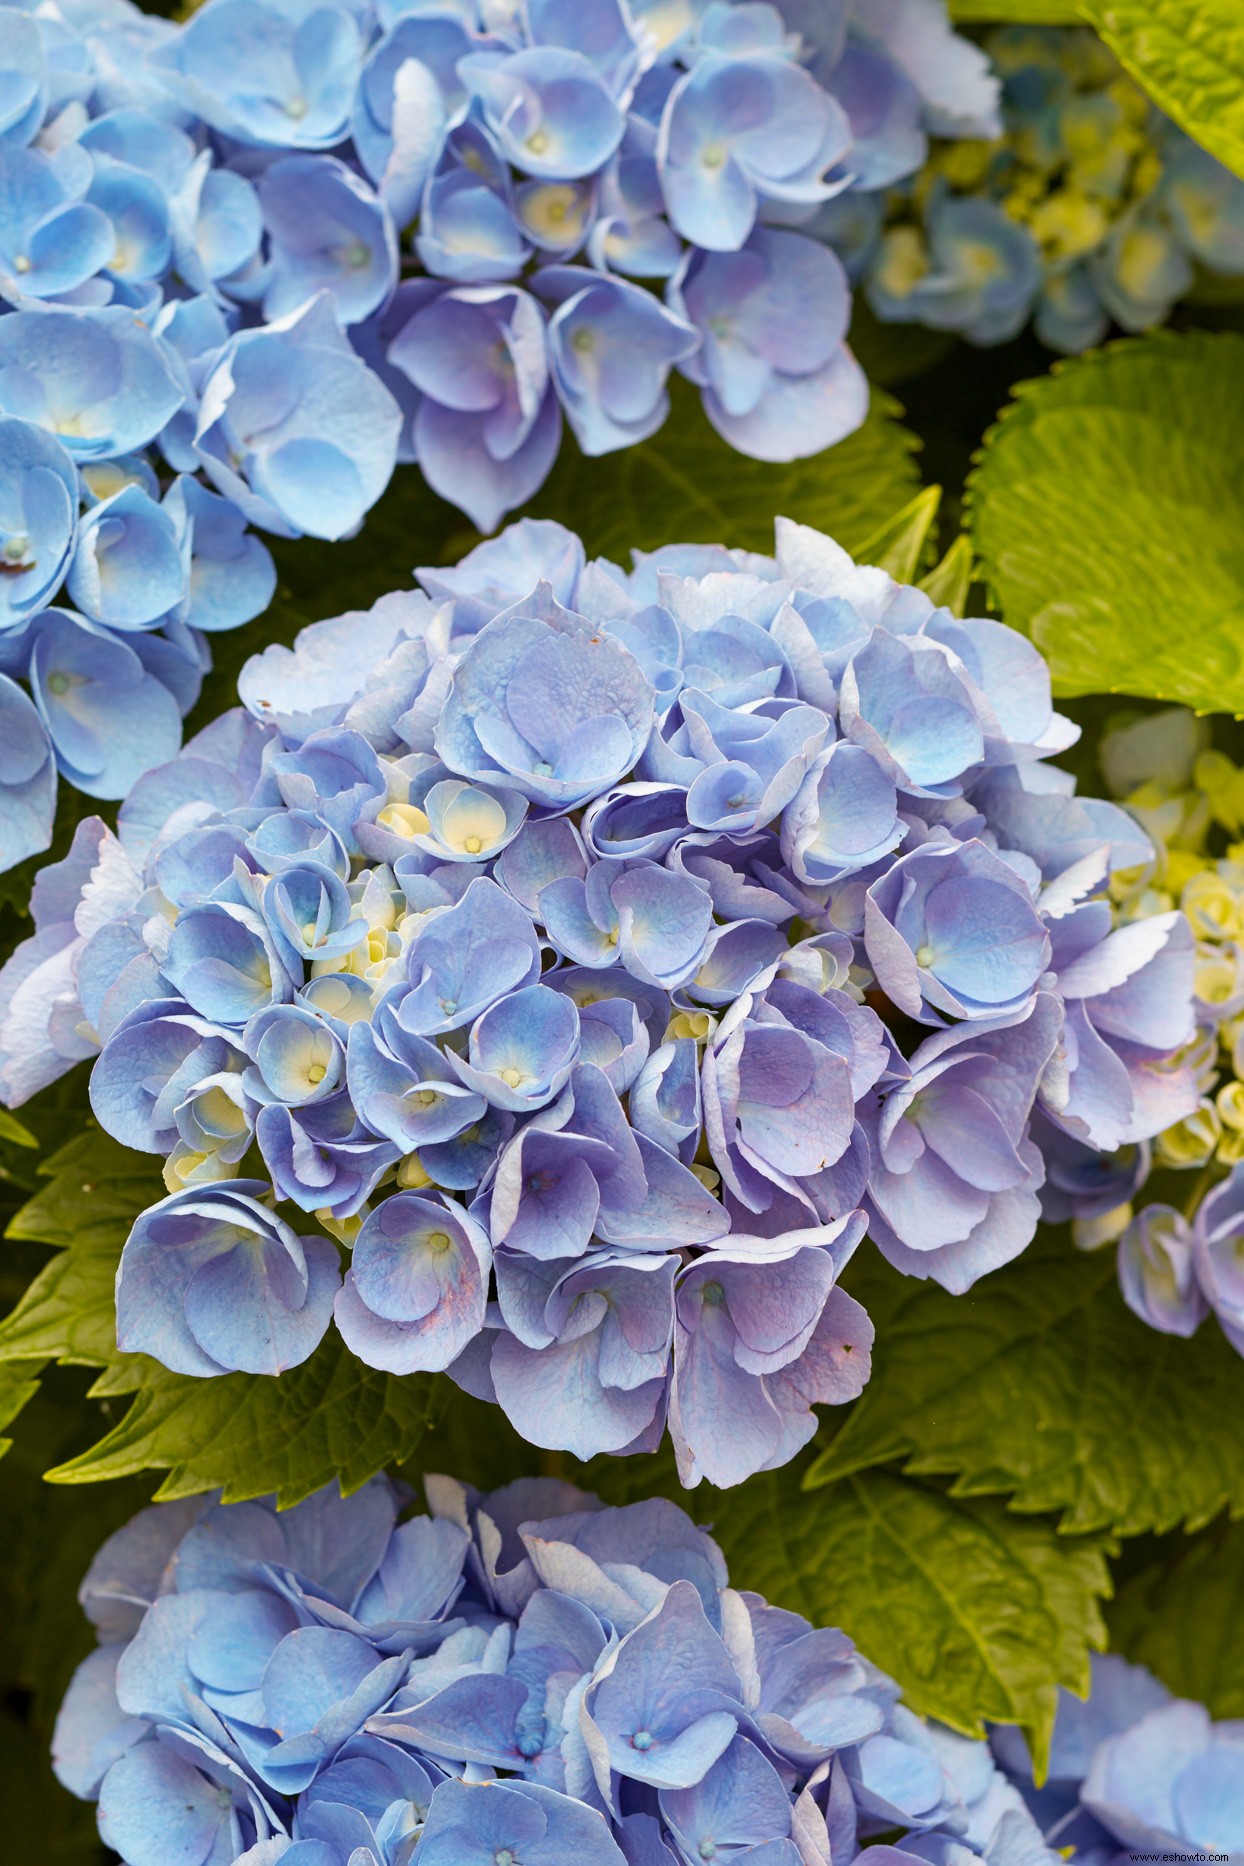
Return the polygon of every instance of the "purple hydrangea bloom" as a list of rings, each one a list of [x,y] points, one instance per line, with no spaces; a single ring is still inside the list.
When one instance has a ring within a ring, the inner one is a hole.
[[[1198,1093],[1191,1067],[1185,1062],[1173,1067],[1168,1059],[1192,1037],[1194,1027],[1191,988],[1194,954],[1191,927],[1181,913],[1160,914],[1114,929],[1101,901],[1091,900],[1050,922],[1053,967],[1066,1008],[1066,1073],[1047,1085],[1043,1100],[1048,1113],[1071,1133],[1104,1152],[1150,1138],[1195,1110]]]
[[[941,1022],[943,1015],[969,1020],[1000,1015],[1025,1004],[1049,962],[1050,941],[1023,880],[980,841],[925,846],[899,858],[867,891],[863,934],[870,964],[890,999],[909,1016],[924,1022]]]
[[[632,655],[586,619],[561,608],[543,584],[526,600],[497,618],[472,641],[457,667],[436,732],[437,751],[448,767],[473,780],[501,782],[540,804],[560,809],[574,808],[625,774],[643,752],[652,723],[652,691]],[[565,706],[549,707],[549,694],[565,696]]]
[[[448,1367],[479,1333],[484,1321],[491,1253],[487,1230],[449,1201],[437,1201],[405,1193],[385,1202],[367,1218],[356,1240],[350,1268],[335,1304],[337,1323],[348,1345],[366,1361],[399,1373]]]
[[[1118,1266],[1120,1285],[1126,1304],[1147,1323],[1165,1333],[1187,1336],[1193,1334],[1207,1312],[1207,1303],[1194,1267],[1192,1228],[1183,1214],[1170,1207],[1155,1204],[1147,1205],[1127,1227],[1118,1243]]]
[[[209,1496],[149,1507],[103,1544],[79,1592],[101,1642],[72,1679],[55,1726],[53,1766],[68,1789],[97,1803],[102,1835],[128,1866],[158,1866],[173,1836],[186,1852],[243,1866],[402,1866],[413,1857],[442,1866],[668,1866],[726,1856],[797,1866],[832,1855],[849,1866],[871,1833],[897,1829],[924,1859],[1023,1859],[1048,1866],[1057,1858],[985,1746],[919,1720],[845,1636],[734,1588],[715,1541],[674,1504],[659,1497],[616,1509],[558,1480],[521,1479],[487,1496],[435,1475],[424,1480],[429,1513],[409,1514],[410,1491],[379,1476],[347,1498],[328,1488],[279,1513],[270,1499],[225,1506]]]
[[[3,803],[3,827],[0,831],[0,860],[8,868],[49,846],[56,807],[57,767],[52,739],[31,698],[9,676],[0,673],[0,719],[3,723],[0,756],[0,797]]]
[[[871,1234],[889,1260],[905,1273],[932,1277],[957,1294],[1022,1251],[1035,1229],[1045,1165],[1027,1130],[1039,1084],[1055,1053],[1062,1023],[1059,1003],[1043,990],[1019,1013],[968,1022],[926,1038],[910,1059],[910,1076],[879,1094],[864,1116],[873,1160],[867,1194]]]

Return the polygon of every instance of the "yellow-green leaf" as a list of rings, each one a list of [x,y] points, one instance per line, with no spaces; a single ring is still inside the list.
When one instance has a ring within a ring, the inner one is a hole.
[[[1244,338],[1234,333],[1162,333],[1120,343],[1058,366],[1048,375],[1022,384],[989,437],[969,486],[968,520],[972,542],[1006,623],[1030,634],[1050,662],[1057,689],[1064,694],[1116,692],[1181,702],[1202,710],[1244,713]]]
[[[1084,0],[1082,12],[1098,29],[1119,60],[1167,115],[1235,173],[1244,177],[1244,11],[1237,0]]]

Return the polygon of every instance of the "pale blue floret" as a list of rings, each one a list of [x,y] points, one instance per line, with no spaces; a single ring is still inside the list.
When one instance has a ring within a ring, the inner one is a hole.
[[[25,298],[48,299],[73,291],[110,262],[115,241],[111,222],[98,206],[78,198],[60,181],[55,164],[43,153],[0,138],[0,295],[19,305]]]
[[[65,448],[41,426],[24,420],[0,418],[0,606],[0,629],[16,623],[51,600],[67,566],[76,534],[79,488],[77,472]]]
[[[268,282],[263,297],[264,316],[273,321],[295,312],[322,291],[328,291],[340,322],[347,326],[367,318],[386,300],[396,284],[398,268],[397,239],[390,214],[369,188],[338,159],[324,156],[293,156],[272,165],[259,181],[259,197],[269,238]]]
[[[83,517],[67,579],[67,591],[79,609],[91,619],[124,631],[155,627],[185,599],[188,583],[174,517],[138,485],[130,485],[92,507]]]
[[[330,296],[324,292],[273,326],[236,335],[225,347],[203,387],[194,442],[196,456],[219,490],[234,501],[250,521],[285,536],[339,537],[354,530],[387,484],[394,464],[401,413],[390,393],[353,353],[335,317]]]
[[[204,1378],[234,1369],[256,1373],[275,1373],[306,1360],[325,1333],[340,1280],[335,1246],[321,1236],[301,1238],[256,1199],[263,1182],[236,1180],[172,1195],[149,1210],[132,1230],[119,1267],[117,1295],[118,1341],[124,1352],[150,1352],[176,1371]]]
[[[139,450],[154,438],[182,404],[184,394],[156,340],[128,311],[104,308],[84,317],[67,310],[21,311],[0,319],[0,408],[50,430],[78,464]]]
[[[170,689],[146,668],[134,644],[139,638],[124,640],[90,618],[52,608],[33,618],[25,636],[30,648],[29,678],[35,703],[46,726],[60,771],[79,789],[96,798],[125,797],[140,776],[175,755],[181,736],[181,713]]]
[[[346,7],[281,6],[262,0],[218,0],[192,17],[182,33],[157,50],[152,60],[174,99],[226,135],[262,146],[302,149],[330,149],[345,138],[363,47],[355,17]],[[257,71],[263,73],[262,85],[254,83]]]
[[[0,673],[0,748],[0,792],[3,798],[3,829],[0,833],[0,856],[6,869],[48,846],[56,807],[56,762],[49,734],[33,703],[18,685],[6,675]]]

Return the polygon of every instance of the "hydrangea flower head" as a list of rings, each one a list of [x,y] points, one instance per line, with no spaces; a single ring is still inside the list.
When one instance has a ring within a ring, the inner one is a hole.
[[[850,1866],[869,1837],[898,1828],[917,1848],[952,1847],[955,1859],[995,1859],[1007,1839],[1038,1866],[1057,1858],[985,1746],[920,1721],[845,1636],[732,1588],[720,1548],[677,1506],[659,1498],[615,1509],[563,1482],[523,1479],[485,1496],[444,1476],[426,1479],[427,1513],[411,1513],[409,1491],[380,1476],[345,1500],[332,1488],[278,1513],[267,1500],[224,1506],[209,1496],[147,1508],[100,1548],[78,1595],[100,1642],[74,1676],[57,1718],[52,1757],[60,1781],[97,1807],[101,1835],[129,1866],[153,1866],[170,1839],[226,1866],[520,1866],[678,1866],[748,1856],[791,1866],[834,1856]]]
[[[336,541],[356,533],[402,460],[486,533],[538,491],[564,443],[596,456],[649,440],[668,418],[673,371],[698,386],[708,418],[730,445],[764,461],[803,458],[835,444],[865,420],[868,384],[845,343],[851,292],[816,219],[847,194],[859,199],[919,165],[927,131],[948,116],[975,135],[993,110],[972,49],[950,31],[943,0],[908,0],[882,18],[823,19],[740,0],[663,11],[602,0],[403,7],[385,0],[209,0],[180,23],[145,17],[123,0],[42,16],[7,7],[0,81],[0,677],[30,684],[38,717],[4,688],[15,752],[1,780],[13,810],[0,865],[49,845],[57,773],[99,797],[120,798],[142,771],[165,763],[211,655],[203,636],[261,614],[277,580],[267,548],[247,529]],[[43,681],[33,616],[73,610],[57,629],[56,689]],[[1178,211],[1201,226],[1197,174],[1185,163]],[[91,745],[78,744],[65,694],[82,692]],[[576,755],[559,741],[532,752],[537,766]],[[1149,292],[1140,247],[1120,273]]]
[[[1042,343],[1071,354],[1099,344],[1112,323],[1131,333],[1161,324],[1190,289],[1198,264],[1220,280],[1244,273],[1244,183],[1180,131],[1121,71],[1106,46],[1085,28],[1015,26],[991,30],[983,45],[1002,87],[1000,135],[987,147],[978,124],[959,129],[944,119],[935,125],[936,142],[918,177],[907,170],[886,212],[876,194],[858,193],[824,209],[824,232],[865,287],[870,305],[880,318],[958,332],[976,345],[1010,340],[1031,319]],[[906,32],[890,30],[887,49],[901,61]],[[888,126],[900,121],[878,96],[873,105]],[[856,139],[872,157],[868,136]]]
[[[96,823],[36,888],[36,932],[0,974],[0,1057],[13,1103],[96,1049],[91,1095],[98,1120],[123,1145],[162,1156],[168,1195],[136,1224],[120,1263],[118,1338],[186,1374],[278,1371],[308,1357],[331,1325],[363,1362],[397,1373],[440,1371],[503,1409],[530,1442],[587,1456],[652,1447],[669,1427],[684,1481],[728,1484],[788,1461],[815,1431],[815,1406],[850,1401],[868,1379],[872,1324],[839,1280],[867,1230],[895,1267],[958,1292],[1021,1252],[1034,1233],[1050,1158],[1061,1194],[1078,1182],[1069,1160],[1147,1138],[1196,1109],[1195,1082],[1175,1052],[1192,1033],[1193,936],[1175,911],[1116,924],[1109,879],[1149,849],[1134,821],[1111,804],[1077,799],[1043,759],[1069,742],[1036,651],[995,623],[959,619],[808,529],[780,522],[774,557],[673,546],[623,566],[595,561],[558,525],[525,523],[368,611],[319,623],[247,664],[239,707],[130,789],[114,837]],[[1201,1252],[1230,1311],[1229,1248],[1208,1211]]]

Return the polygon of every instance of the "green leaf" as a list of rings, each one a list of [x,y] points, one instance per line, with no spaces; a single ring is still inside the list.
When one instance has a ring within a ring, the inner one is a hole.
[[[136,1214],[165,1193],[156,1158],[129,1150],[92,1126],[40,1163],[39,1174],[51,1182],[23,1206],[7,1227],[8,1238],[38,1241],[59,1247],[100,1248],[123,1244]]]
[[[970,589],[976,573],[971,546],[966,536],[959,535],[938,563],[920,582],[919,587],[939,606],[946,607],[956,616],[962,617],[965,613]]]
[[[114,1278],[119,1253],[137,1213],[164,1194],[155,1160],[127,1149],[92,1127],[40,1163],[39,1172],[48,1182],[12,1217],[5,1236],[57,1246],[57,1253],[38,1273],[0,1326],[0,1362],[46,1360],[100,1367],[115,1353]]]
[[[277,1377],[233,1374],[203,1381],[173,1374],[143,1356],[119,1356],[91,1391],[95,1396],[137,1390],[126,1416],[93,1448],[47,1472],[47,1479],[56,1484],[87,1484],[149,1470],[169,1472],[156,1495],[165,1500],[219,1487],[228,1502],[275,1492],[282,1507],[291,1505],[337,1477],[346,1492],[359,1488],[377,1469],[409,1459],[440,1402],[441,1382],[431,1375],[392,1376],[362,1365],[333,1330],[307,1362]]]
[[[9,1426],[39,1391],[40,1384],[38,1376],[42,1367],[42,1361],[32,1363],[12,1363],[0,1367],[0,1429]],[[9,1450],[13,1442],[11,1438],[0,1438],[0,1455]]]
[[[861,545],[858,554],[862,562],[885,569],[897,582],[911,584],[922,568],[932,562],[936,547],[935,524],[943,490],[935,485],[925,488],[874,533]]]
[[[39,1273],[0,1328],[0,1363],[40,1359],[93,1367],[103,1366],[115,1353],[114,1283],[121,1241],[63,1249]]]
[[[1047,1751],[1059,1684],[1083,1695],[1088,1687],[1088,1650],[1105,1644],[1098,1600],[1110,1591],[1101,1538],[1060,1538],[1046,1522],[1017,1516],[993,1499],[954,1497],[891,1472],[872,1471],[844,1479],[827,1491],[800,1494],[799,1467],[790,1466],[722,1496],[713,1529],[730,1565],[732,1581],[822,1624],[840,1625],[868,1657],[898,1680],[911,1707],[971,1736],[983,1736],[985,1720],[1021,1724],[1040,1763]]]
[[[1030,634],[1048,658],[1060,693],[1111,691],[1182,702],[1199,709],[1244,713],[1244,337],[1234,333],[1163,332],[1056,365],[1051,375],[1023,384],[991,434],[969,485],[970,534],[1006,623]]]
[[[128,1408],[97,1444],[66,1459],[47,1475],[55,1483],[80,1485],[154,1469],[168,1473],[158,1495],[167,1498],[220,1487],[231,1500],[276,1491],[282,1503],[292,1503],[337,1476],[349,1491],[385,1465],[407,1460],[441,1402],[442,1382],[426,1375],[397,1378],[356,1362],[333,1331],[307,1363],[278,1377],[237,1374],[202,1380],[171,1373],[144,1355],[120,1355],[115,1346],[114,1280],[121,1249],[136,1215],[164,1192],[153,1163],[92,1130],[71,1141],[43,1166],[49,1181],[10,1222],[10,1235],[60,1246],[0,1326],[0,1366],[14,1362],[13,1396],[41,1363],[56,1361],[103,1369],[90,1392],[115,1419],[115,1399],[128,1398]],[[0,1384],[0,1424],[7,1389]]]
[[[1081,11],[1097,28],[1120,61],[1168,116],[1236,174],[1244,177],[1244,15],[1237,0],[1085,0]]]
[[[1083,16],[1079,0],[951,0],[950,13],[955,23],[1005,23],[1051,25],[1078,24]]]
[[[1244,1523],[1221,1520],[1179,1548],[1173,1557],[1155,1562],[1125,1582],[1107,1612],[1111,1646],[1130,1659],[1145,1664],[1176,1694],[1204,1703],[1215,1718],[1244,1718]]]
[[[872,1314],[878,1337],[872,1380],[809,1472],[809,1484],[824,1484],[899,1458],[911,1474],[954,1476],[954,1494],[1010,1493],[1014,1509],[1062,1512],[1064,1530],[1131,1533],[1207,1522],[1225,1506],[1244,1512],[1244,1440],[1238,1428],[1244,1400],[1244,1363],[1211,1322],[1190,1342],[1155,1332],[1130,1313],[1117,1291],[1114,1253],[1076,1253],[1061,1232],[1044,1232],[1017,1261],[979,1282],[965,1298],[899,1277],[871,1253],[853,1263],[845,1281]]]
[[[585,540],[589,556],[604,555],[630,566],[632,549],[651,550],[670,542],[714,542],[768,553],[773,547],[773,516],[779,513],[827,532],[852,553],[918,489],[919,475],[912,455],[920,442],[898,424],[899,406],[887,394],[875,392],[869,418],[857,432],[820,455],[781,466],[753,460],[734,451],[713,430],[690,383],[672,382],[673,412],[663,428],[647,442],[597,459],[584,459],[567,438],[552,473],[529,510],[532,515],[569,521]]]
[[[37,1137],[6,1109],[0,1107],[0,1142],[5,1142],[26,1148],[37,1148],[39,1144]]]

